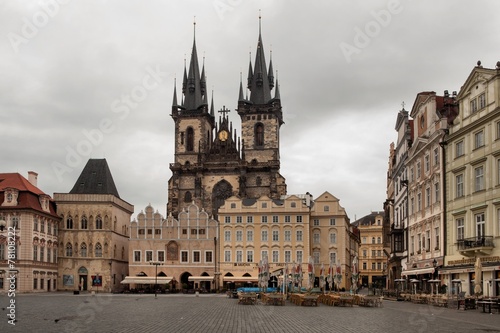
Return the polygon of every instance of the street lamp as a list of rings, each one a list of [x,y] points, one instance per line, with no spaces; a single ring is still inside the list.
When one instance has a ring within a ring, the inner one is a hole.
[[[161,262],[155,261],[150,261],[150,265],[155,265],[155,298],[157,298],[157,269],[160,264],[161,266]]]

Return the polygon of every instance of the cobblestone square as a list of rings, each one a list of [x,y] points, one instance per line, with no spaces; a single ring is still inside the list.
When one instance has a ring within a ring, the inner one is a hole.
[[[236,299],[230,299],[222,295],[160,295],[155,299],[154,295],[129,295],[91,294],[76,295],[65,293],[53,294],[24,294],[16,295],[16,325],[8,324],[7,309],[9,298],[5,295],[0,296],[2,319],[0,323],[0,332],[145,332],[187,332],[191,333],[212,332],[245,333],[312,332],[436,332],[500,332],[500,313],[487,314],[477,310],[466,311],[402,302],[384,301],[382,307],[332,307],[321,304],[316,307],[299,307],[287,301],[285,306],[249,305],[240,305]]]

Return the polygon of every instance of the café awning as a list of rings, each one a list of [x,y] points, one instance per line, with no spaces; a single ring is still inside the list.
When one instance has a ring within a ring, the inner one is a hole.
[[[246,277],[236,277],[224,276],[223,279],[224,282],[258,282],[258,277],[250,277],[252,276]]]
[[[401,274],[401,275],[406,276],[416,275],[425,274],[434,273],[435,269],[432,267],[428,268],[426,268],[411,270],[403,271]]]
[[[158,276],[159,277],[151,276],[126,276],[124,280],[120,282],[122,283],[120,284],[164,284],[168,283],[173,279],[172,277]]]
[[[214,277],[212,276],[189,276],[188,279],[188,281],[197,281],[195,282],[202,281],[213,281]]]

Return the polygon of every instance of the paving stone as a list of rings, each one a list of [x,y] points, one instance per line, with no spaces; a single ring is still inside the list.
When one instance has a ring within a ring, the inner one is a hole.
[[[321,304],[316,307],[300,307],[287,302],[285,306],[249,305],[239,305],[236,299],[230,299],[223,295],[160,295],[155,299],[154,295],[89,294],[75,295],[67,293],[54,293],[50,294],[16,294],[16,326],[8,324],[6,315],[9,298],[5,295],[0,295],[0,305],[2,317],[0,321],[0,332],[69,332],[73,333],[88,332],[139,332],[144,333],[167,332],[176,332],[203,333],[207,332],[228,333],[300,333],[353,332],[359,333],[372,332],[500,332],[500,314],[486,314],[478,310],[465,311],[404,302],[384,301],[383,306],[378,308],[356,307],[332,307]]]

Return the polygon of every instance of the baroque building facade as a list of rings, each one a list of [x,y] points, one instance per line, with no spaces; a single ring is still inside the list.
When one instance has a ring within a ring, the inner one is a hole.
[[[206,212],[193,203],[179,213],[178,218],[174,218],[171,213],[166,219],[149,205],[139,213],[136,220],[132,221],[130,229],[129,274],[121,283],[130,285],[130,288],[142,288],[157,284],[158,290],[171,290],[176,289],[209,291],[219,289],[216,278],[217,266],[217,248],[218,222],[209,216]]]
[[[407,181],[409,205],[408,236],[408,260],[409,264],[403,272],[403,275],[419,281],[419,289],[431,290],[429,280],[434,280],[438,277],[436,268],[444,264],[444,251],[443,247],[444,231],[444,218],[442,208],[443,197],[441,188],[443,183],[442,174],[442,151],[440,145],[442,143],[444,134],[441,113],[444,101],[444,96],[437,96],[435,92],[420,92],[416,97],[410,115],[413,120],[412,124],[413,142],[408,152],[408,157],[406,164],[408,175]]]
[[[342,280],[341,288],[349,289],[351,285],[351,261],[358,253],[359,240],[350,223],[344,208],[339,203],[339,199],[327,192],[325,192],[314,200],[311,194],[284,196],[279,200],[263,196],[257,199],[244,199],[233,197],[227,199],[219,211],[221,239],[220,244],[220,269],[223,286],[230,287],[234,284],[256,284],[258,280],[258,263],[267,257],[271,275],[270,286],[276,286],[288,266],[290,274],[292,265],[301,265],[303,272],[307,272],[307,265],[311,256],[313,260],[316,279],[314,283],[317,287],[322,263],[328,269],[329,263],[340,264],[345,276]],[[307,285],[307,278],[304,276],[303,286]]]
[[[38,174],[30,171],[27,179],[18,173],[0,173],[0,293],[7,293],[10,289],[19,292],[49,292],[56,291],[58,287],[58,234],[60,218],[56,212],[54,200],[37,187]]]
[[[107,163],[105,159],[90,159],[87,163],[72,189],[69,193],[55,193],[54,198],[57,204],[57,214],[62,218],[59,236],[58,256],[59,274],[58,290],[83,291],[87,290],[112,292],[122,289],[121,282],[128,273],[128,244],[129,224],[134,207],[120,198]]]
[[[413,138],[412,127],[413,120],[409,118],[409,113],[403,108],[398,112],[395,129],[398,137],[395,146],[391,144],[388,178],[387,185],[392,187],[387,192],[388,196],[385,202],[386,210],[390,211],[388,215],[393,220],[389,221],[390,229],[391,246],[388,269],[392,272],[388,274],[393,277],[394,281],[402,279],[402,271],[408,269],[408,191],[408,183],[406,163],[408,158],[408,151],[411,147]]]
[[[446,252],[445,267],[441,272],[444,281],[455,291],[461,291],[473,296],[475,280],[479,279],[483,295],[500,295],[500,202],[498,192],[500,184],[500,62],[496,63],[496,68],[483,68],[479,61],[465,81],[456,97],[456,103],[450,103],[449,108],[445,109],[447,116],[451,117],[448,122],[449,134],[446,139],[446,157],[448,162],[446,168],[446,191],[447,195],[446,224]],[[482,277],[475,276],[474,265],[479,258],[482,264]]]

